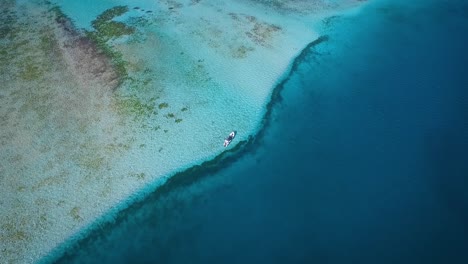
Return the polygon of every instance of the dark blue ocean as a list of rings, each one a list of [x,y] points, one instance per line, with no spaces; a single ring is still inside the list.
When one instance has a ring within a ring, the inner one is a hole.
[[[356,16],[330,18],[325,26],[326,40],[312,45],[299,56],[288,79],[279,86],[263,130],[253,141],[230,158],[220,162],[217,169],[211,167],[201,172],[184,174],[143,201],[122,212],[114,223],[104,225],[71,248],[58,263],[420,263],[468,263],[468,0],[435,1],[375,0]]]

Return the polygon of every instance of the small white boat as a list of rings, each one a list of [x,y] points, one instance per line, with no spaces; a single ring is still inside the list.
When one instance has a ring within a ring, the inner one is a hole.
[[[225,137],[224,143],[224,147],[227,147],[231,142],[234,138],[236,134],[235,130],[234,132],[233,130],[226,139]]]

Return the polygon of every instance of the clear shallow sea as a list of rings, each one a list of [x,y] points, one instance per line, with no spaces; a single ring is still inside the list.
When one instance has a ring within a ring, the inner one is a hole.
[[[468,257],[468,178],[468,156],[465,151],[468,147],[468,57],[468,3],[462,0],[442,1],[376,0],[355,17],[331,19],[328,25],[328,40],[306,50],[281,90],[282,100],[276,102],[267,125],[256,141],[236,160],[221,164],[225,168],[209,173],[186,176],[124,212],[114,224],[106,226],[75,246],[59,263],[468,263]]]

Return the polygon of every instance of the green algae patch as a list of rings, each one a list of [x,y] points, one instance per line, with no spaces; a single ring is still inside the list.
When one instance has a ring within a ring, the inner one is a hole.
[[[107,44],[107,40],[105,40],[96,30],[91,32],[86,32],[86,36],[95,43],[98,48],[110,59],[113,66],[116,72],[119,77],[119,82],[121,83],[128,78],[128,74],[127,67],[128,63],[123,59],[123,55],[119,52],[115,50]]]
[[[15,240],[16,241],[26,240],[27,238],[27,236],[25,232],[21,231],[16,231],[16,232],[12,234],[11,239]]]
[[[30,81],[38,79],[43,75],[43,72],[40,67],[31,63],[26,63],[21,71],[19,75],[23,80]]]
[[[109,161],[109,157],[104,152],[106,145],[101,145],[95,141],[93,137],[86,137],[81,144],[78,145],[80,151],[73,155],[72,159],[79,167],[92,175],[100,175],[96,173],[103,169],[108,165]]]
[[[107,10],[106,10],[98,16],[97,20],[108,21],[114,18],[122,15],[127,12],[129,10],[127,6],[116,6]]]
[[[46,216],[46,214],[42,213],[44,214],[41,214],[39,219],[41,223],[42,222],[47,222],[48,220]]]
[[[99,156],[95,157],[89,157],[87,156],[81,160],[80,165],[86,167],[87,169],[96,170],[100,169],[103,165],[105,160],[104,157]]]
[[[154,91],[154,81],[152,77],[148,76],[151,72],[149,69],[145,69],[142,73],[138,68],[134,69],[131,68],[136,66],[129,64],[125,65],[133,71],[137,72],[145,76],[134,77],[130,76],[127,79],[126,86],[126,90],[130,92],[140,93]]]
[[[160,103],[158,106],[158,107],[160,110],[168,107],[169,106],[168,103],[163,102],[165,103]]]
[[[269,47],[269,43],[268,42],[273,38],[275,33],[281,31],[282,29],[280,26],[259,21],[256,17],[252,16],[246,16],[247,21],[252,24],[253,24],[253,28],[249,31],[245,32],[246,36],[254,43],[258,45],[260,45],[264,47]]]
[[[69,214],[75,221],[80,222],[83,220],[83,219],[80,214],[80,212],[81,208],[76,206],[74,207],[70,210]]]
[[[175,123],[179,123],[182,122],[182,119],[179,118],[175,120]]]
[[[107,10],[100,14],[92,23],[92,25],[95,31],[87,31],[86,34],[88,38],[92,40],[105,55],[110,58],[113,65],[120,79],[120,83],[128,77],[128,73],[127,69],[128,63],[123,58],[122,54],[111,47],[107,42],[112,39],[126,35],[130,35],[135,32],[135,28],[125,25],[124,23],[111,20],[129,11],[127,6],[118,6]]]
[[[15,242],[28,240],[30,238],[27,233],[21,230],[18,230],[18,226],[11,224],[15,221],[11,221],[8,223],[6,223],[1,226],[2,233],[0,233],[0,241],[4,239],[8,241],[15,241]],[[19,223],[19,224],[21,228],[21,223]]]
[[[105,11],[97,17],[97,19],[92,22],[92,26],[98,33],[99,38],[102,38],[102,40],[106,41],[112,38],[116,38],[125,35],[129,35],[134,33],[135,29],[124,24],[125,23],[111,20],[116,17],[121,16],[129,10],[127,6],[117,6],[112,8]]]
[[[151,98],[148,102],[146,102],[134,95],[130,96],[120,97],[115,97],[115,103],[116,109],[120,114],[134,117],[134,120],[142,120],[150,117],[157,114],[155,111],[155,98]]]
[[[112,143],[105,145],[104,149],[110,154],[122,153],[129,150],[131,146],[129,143]]]
[[[52,51],[52,49],[54,46],[56,42],[56,40],[52,34],[49,34],[45,35],[41,35],[40,38],[40,46],[42,50],[47,51]]]
[[[48,27],[47,27],[40,31],[41,34],[39,38],[38,48],[39,46],[39,48],[44,54],[47,58],[54,62],[58,62],[61,58],[61,56],[62,56],[60,51],[59,42],[56,36],[52,33],[51,34],[52,29]],[[42,63],[41,68],[45,68],[49,69],[51,68],[50,64],[43,64]]]
[[[255,50],[253,47],[247,47],[243,45],[240,46],[236,48],[231,49],[231,54],[233,58],[239,58],[237,59],[246,58],[248,54],[248,53]]]
[[[107,21],[99,24],[93,24],[94,28],[99,32],[100,36],[106,40],[119,37],[126,35],[130,35],[134,33],[134,28],[128,26],[121,22],[111,21]]]
[[[139,180],[145,180],[146,176],[146,174],[144,173],[133,173],[131,174],[130,175],[130,176],[135,178]]]

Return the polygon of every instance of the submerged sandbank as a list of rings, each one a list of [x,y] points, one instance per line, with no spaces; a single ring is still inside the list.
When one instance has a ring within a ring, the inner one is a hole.
[[[325,1],[273,2],[268,5],[262,1],[244,1],[161,1],[143,1],[128,3],[124,1],[104,1],[93,8],[85,1],[55,1],[56,5],[41,2],[11,1],[2,2],[2,32],[1,75],[6,85],[0,92],[1,137],[0,168],[1,208],[0,223],[2,230],[0,235],[1,255],[6,262],[25,263],[35,262],[69,238],[80,234],[110,212],[115,212],[164,182],[168,176],[219,155],[223,150],[222,140],[232,129],[239,131],[236,143],[246,139],[257,131],[274,87],[288,71],[294,58],[311,42],[319,37],[311,25],[360,1],[345,1],[340,5],[328,6]]]

